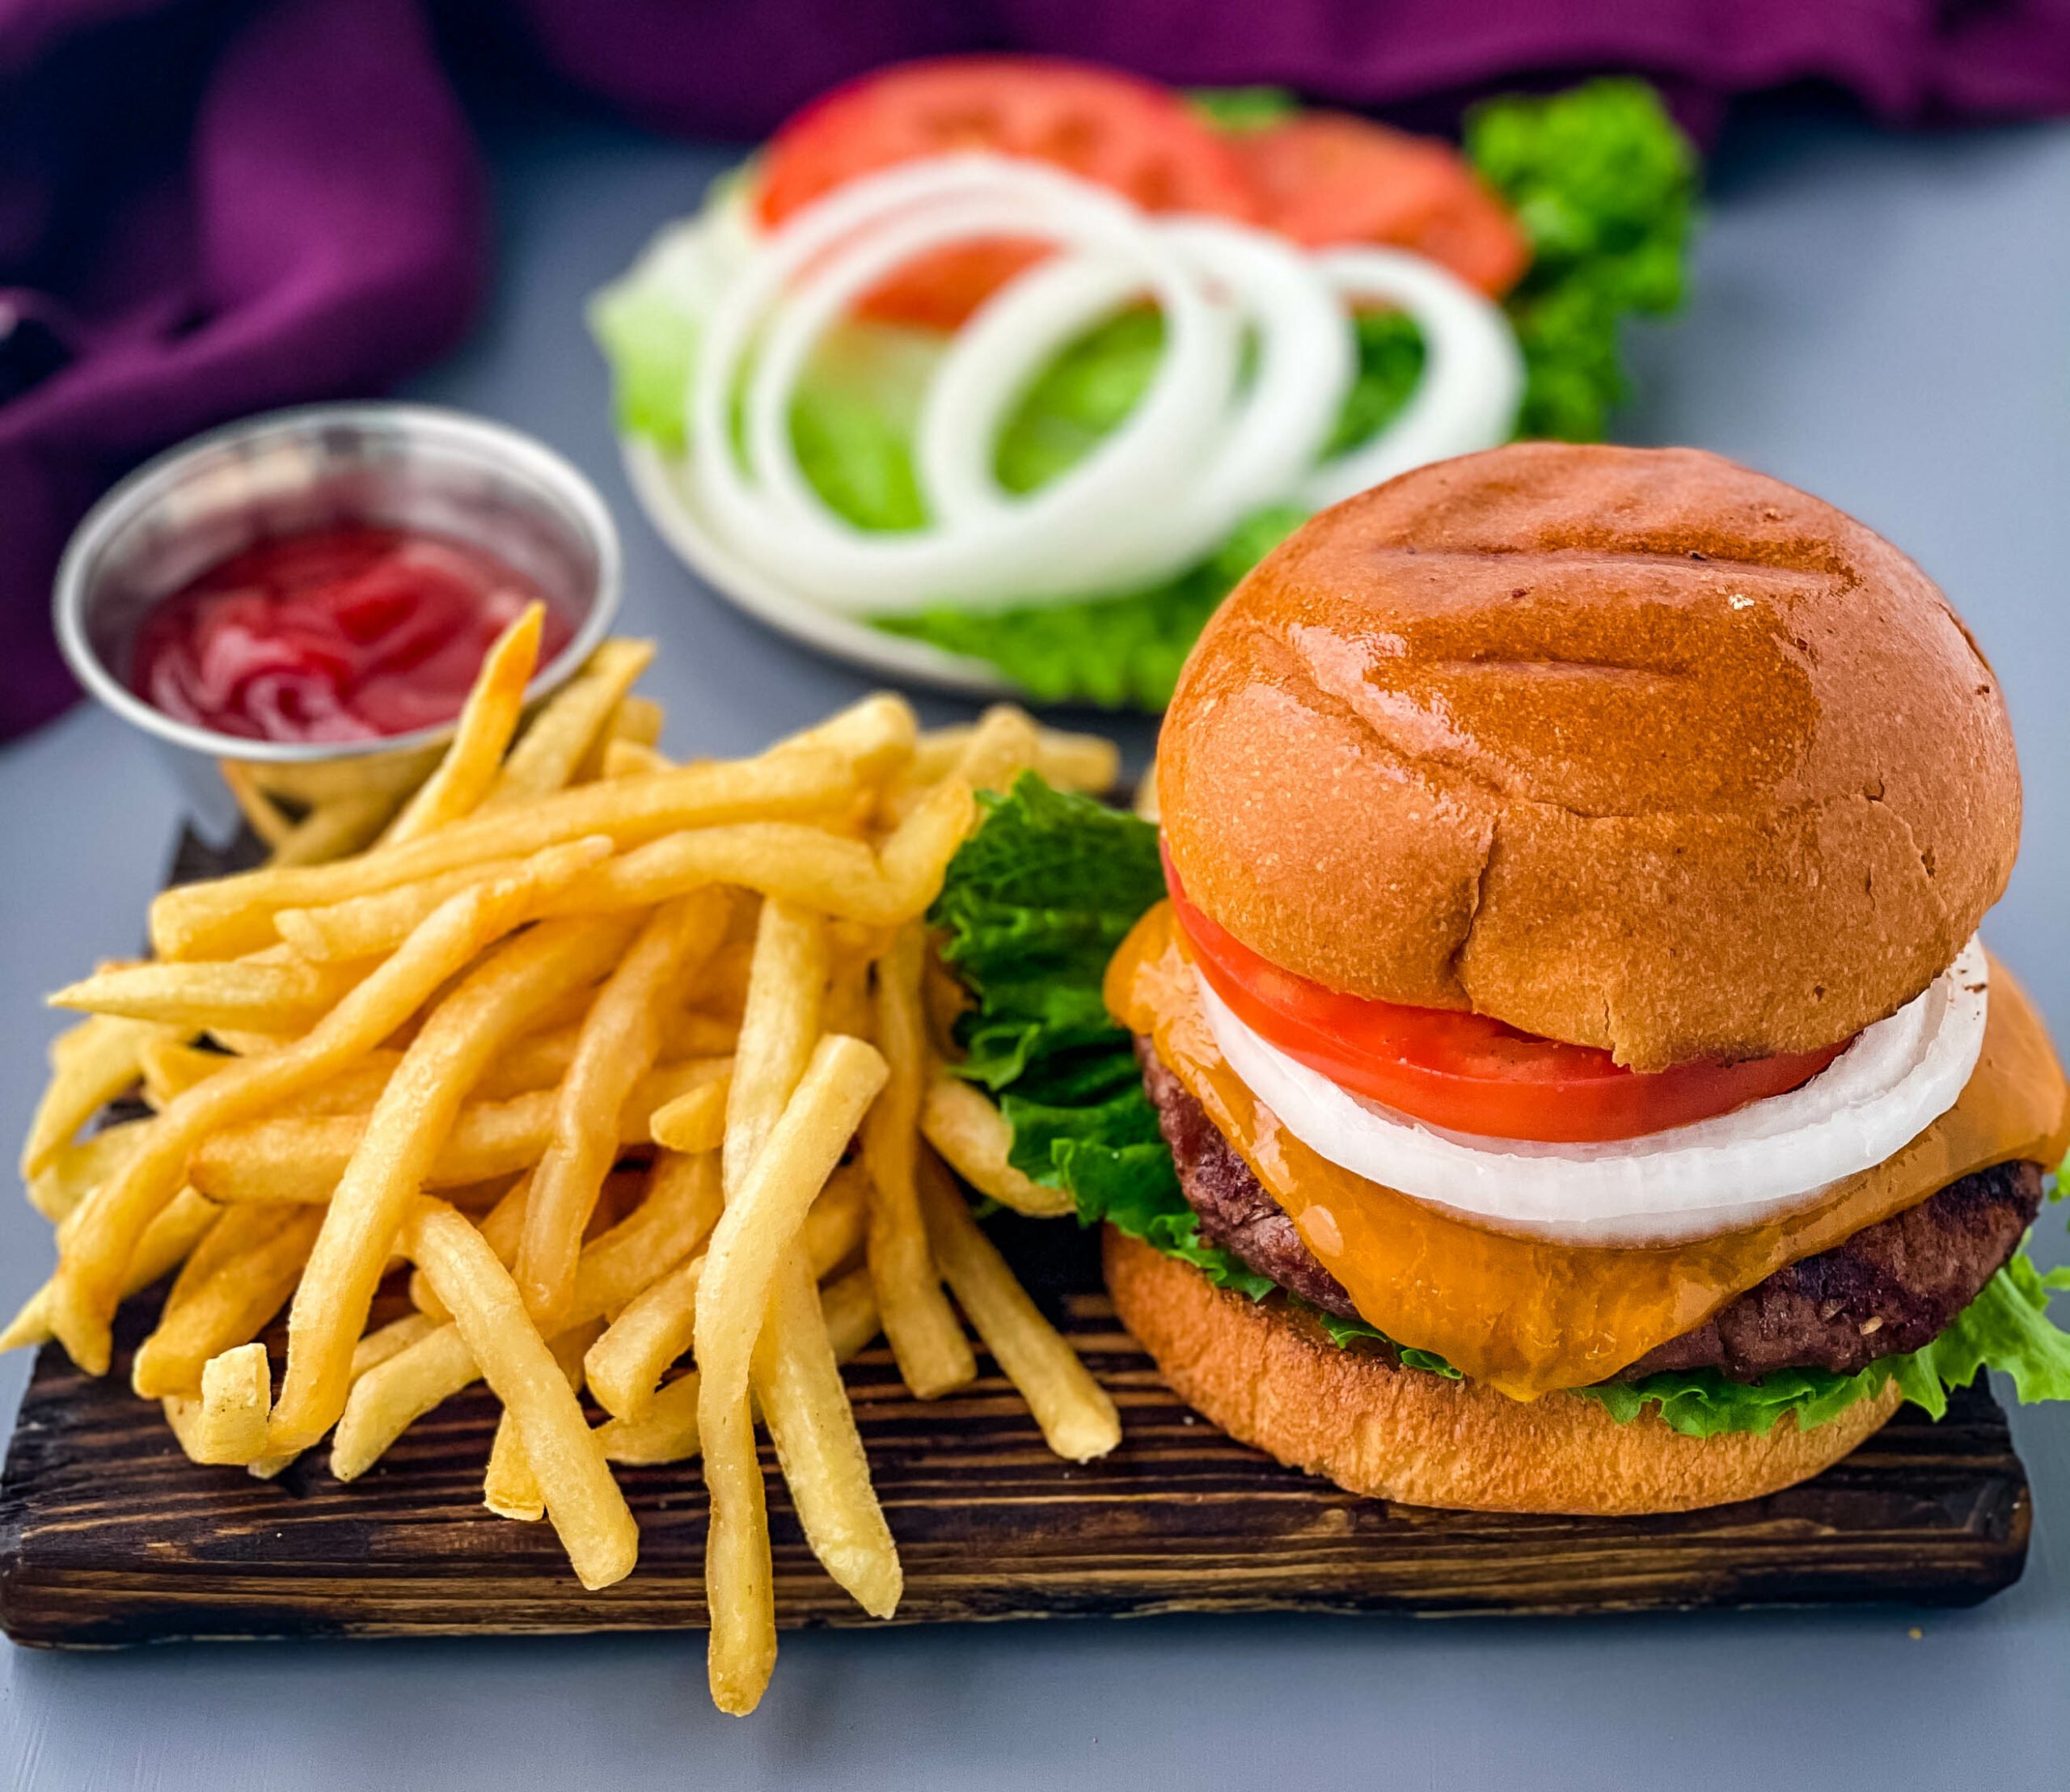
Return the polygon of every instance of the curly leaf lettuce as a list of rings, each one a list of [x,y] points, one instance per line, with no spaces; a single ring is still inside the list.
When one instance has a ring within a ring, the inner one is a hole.
[[[1130,1037],[1107,1013],[1101,992],[1106,963],[1130,928],[1164,893],[1155,826],[1079,796],[1060,794],[1029,772],[1005,795],[984,794],[982,822],[953,858],[929,923],[940,932],[942,954],[974,998],[956,1031],[966,1054],[958,1072],[994,1093],[1014,1131],[1009,1160],[1034,1180],[1072,1194],[1082,1225],[1105,1222],[1201,1269],[1212,1282],[1260,1301],[1278,1291],[1275,1283],[1202,1236],[1142,1084]],[[1816,1369],[1778,1370],[1755,1384],[1734,1383],[1713,1370],[1679,1371],[1573,1390],[1626,1423],[1652,1407],[1672,1429],[1693,1437],[1768,1431],[1788,1412],[1805,1429],[1825,1422],[1896,1380],[1907,1398],[1939,1418],[1950,1390],[1970,1385],[1984,1367],[2004,1370],[2023,1402],[2070,1399],[2070,1337],[2049,1316],[2050,1292],[2070,1287],[2070,1269],[2042,1274],[2022,1249],[1930,1345],[1847,1376]],[[1384,1337],[1371,1325],[1307,1309],[1339,1347]],[[1396,1347],[1404,1366],[1456,1379],[1460,1372],[1432,1352]]]

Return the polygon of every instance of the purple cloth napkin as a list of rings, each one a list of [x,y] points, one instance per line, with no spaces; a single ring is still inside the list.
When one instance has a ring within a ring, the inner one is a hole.
[[[472,315],[487,272],[484,184],[476,152],[418,0],[0,0],[0,739],[47,719],[75,695],[49,635],[49,581],[68,530],[108,483],[150,453],[213,423],[281,404],[375,391],[450,347]],[[1714,120],[1732,95],[1808,79],[1837,86],[1893,122],[2070,112],[2070,0],[473,0],[448,33],[451,55],[528,53],[557,77],[661,128],[713,137],[755,137],[827,85],[884,61],[959,49],[1008,46],[1103,59],[1181,84],[1279,82],[1340,104],[1401,107],[1527,76],[1635,69],[1667,84],[1687,117]]]

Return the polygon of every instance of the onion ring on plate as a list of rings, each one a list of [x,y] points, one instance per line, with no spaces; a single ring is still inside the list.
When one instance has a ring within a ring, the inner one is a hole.
[[[1055,526],[1049,513],[1033,505],[982,528],[940,528],[879,535],[851,527],[825,507],[794,509],[810,492],[801,475],[782,504],[749,482],[732,453],[729,416],[737,373],[764,312],[791,278],[862,226],[932,202],[991,193],[1001,201],[997,211],[958,210],[953,222],[962,235],[1037,235],[1068,243],[1094,243],[1140,262],[1144,281],[1168,306],[1173,339],[1145,408],[1166,390],[1157,420],[1217,404],[1216,358],[1227,355],[1233,381],[1234,330],[1185,280],[1174,258],[1124,202],[1035,164],[973,154],[898,168],[840,189],[801,213],[767,243],[715,310],[704,333],[689,396],[692,478],[703,508],[734,550],[796,590],[839,610],[880,614],[912,611],[945,598],[974,608],[1076,594],[1046,573],[1044,558]],[[875,239],[840,257],[812,305],[792,298],[777,370],[751,390],[750,440],[765,467],[779,474],[789,456],[785,374],[794,379],[817,335],[839,311],[827,295],[872,283],[871,267],[896,263]],[[906,258],[951,235],[947,225],[924,227],[918,218],[899,235]],[[1128,488],[1108,493],[1115,514],[1124,518],[1143,495]]]
[[[1173,466],[1208,437],[1227,408],[1238,367],[1235,319],[1185,277],[1168,251],[1147,262],[1137,251],[1155,243],[1118,243],[1101,239],[1104,231],[1092,237],[1100,256],[1071,265],[1100,268],[1103,290],[1141,292],[1147,284],[1170,319],[1173,352],[1139,404],[1076,468],[1011,506],[935,517],[944,532],[1000,533],[1005,526],[1053,533],[1058,543],[1125,535],[1155,491],[1172,479]],[[749,383],[746,433],[750,467],[779,501],[799,518],[832,516],[796,462],[789,429],[790,399],[822,335],[890,272],[934,247],[974,236],[1008,235],[1016,214],[990,197],[974,197],[890,220],[881,230],[809,271],[805,282],[776,314]],[[1030,212],[1037,229],[1075,233],[1073,221]],[[883,539],[834,519],[838,528],[875,543]],[[1050,579],[1067,581],[1071,575],[1051,564]],[[941,383],[939,369],[928,387],[930,400]]]
[[[1165,467],[1164,501],[1105,537],[1059,542],[1087,590],[1112,590],[1161,578],[1210,553],[1245,516],[1292,491],[1325,442],[1354,373],[1355,355],[1348,324],[1330,287],[1310,259],[1266,232],[1216,220],[1172,218],[1154,225],[1198,277],[1228,293],[1257,331],[1259,361],[1246,390],[1212,434],[1190,443]],[[915,466],[929,501],[948,520],[984,518],[1021,502],[999,487],[994,471],[997,440],[1010,411],[1051,358],[1140,293],[1122,268],[1083,253],[1039,267],[1006,287],[957,336],[937,370],[915,429]],[[1062,479],[1096,476],[1096,451]]]
[[[1524,388],[1525,369],[1514,332],[1500,306],[1434,261],[1405,250],[1363,247],[1333,250],[1315,258],[1319,269],[1345,298],[1388,300],[1409,315],[1422,334],[1426,354],[1422,377],[1405,408],[1372,439],[1315,468],[1300,489],[1302,501],[1319,509],[1425,463],[1496,446],[1510,438]]]
[[[1426,1126],[1358,1097],[1272,1046],[1243,1023],[1197,978],[1207,1023],[1229,1066],[1284,1126],[1329,1161],[1366,1178],[1492,1228],[1579,1243],[1649,1245],[1700,1237],[1772,1218],[1805,1204],[1831,1183],[1883,1162],[1955,1104],[1981,1053],[1988,1004],[1988,965],[1981,945],[1973,938],[1949,968],[1905,1008],[1864,1030],[1828,1067],[1798,1088],[1717,1117],[1631,1139],[1557,1145],[1497,1140]]]

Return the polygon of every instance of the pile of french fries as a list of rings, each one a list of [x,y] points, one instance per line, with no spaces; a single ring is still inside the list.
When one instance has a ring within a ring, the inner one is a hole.
[[[957,991],[932,954],[923,919],[986,789],[1032,766],[1061,788],[1105,790],[1117,772],[1109,742],[1047,732],[1007,707],[970,727],[923,734],[902,699],[877,695],[750,760],[674,764],[659,753],[660,710],[631,690],[652,649],[615,640],[526,721],[541,618],[531,611],[497,641],[441,756],[230,771],[240,804],[273,855],[261,869],[167,890],[152,907],[150,960],[107,966],[53,999],[89,1016],[60,1038],[22,1164],[32,1201],[55,1226],[58,1264],[0,1342],[60,1342],[81,1369],[106,1374],[119,1304],[171,1274],[171,1288],[129,1370],[192,1459],[270,1477],[326,1438],[340,1481],[365,1474],[414,1420],[479,1380],[502,1405],[483,1494],[495,1514],[552,1524],[583,1586],[608,1587],[635,1567],[639,1533],[610,1465],[701,1460],[711,1504],[707,1562],[712,1694],[730,1713],[756,1705],[775,1657],[771,1562],[754,1426],[767,1425],[805,1534],[826,1572],[872,1614],[894,1612],[902,1579],[839,1367],[882,1333],[914,1397],[936,1398],[977,1375],[966,1318],[1061,1456],[1089,1460],[1119,1440],[1116,1410],[985,1238],[944,1159],[986,1195],[1032,1213],[1064,1204],[1008,1165],[1006,1122],[982,1096],[943,1071]],[[410,1310],[370,1329],[378,1293],[406,1276]],[[151,1112],[89,1132],[106,1104],[135,1090]],[[287,1346],[276,1365],[261,1335],[285,1306]]]

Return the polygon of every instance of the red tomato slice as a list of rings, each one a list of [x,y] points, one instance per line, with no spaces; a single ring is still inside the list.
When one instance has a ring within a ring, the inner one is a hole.
[[[1572,1143],[1627,1139],[1712,1117],[1798,1086],[1829,1064],[1844,1046],[1729,1065],[1701,1061],[1643,1075],[1616,1064],[1608,1051],[1531,1036],[1488,1016],[1400,1005],[1341,994],[1277,966],[1239,941],[1187,900],[1167,857],[1167,883],[1178,921],[1211,988],[1247,1025],[1282,1051],[1354,1093],[1427,1123],[1458,1131],[1508,1139]]]
[[[1523,274],[1531,258],[1527,240],[1506,208],[1450,146],[1347,114],[1310,112],[1281,124],[1231,137],[1231,146],[1261,196],[1263,222],[1306,246],[1368,243],[1400,246],[1423,253],[1493,297],[1506,293]]]
[[[763,222],[772,226],[844,182],[911,159],[981,148],[1050,163],[1124,194],[1148,210],[1200,212],[1255,218],[1257,197],[1228,143],[1165,89],[1130,75],[1062,59],[1003,55],[950,57],[905,64],[843,86],[794,116],[765,150],[758,206]],[[870,295],[863,309],[881,319],[944,328],[956,327],[988,295],[1045,251],[1028,241],[999,240],[943,250],[915,261]]]

